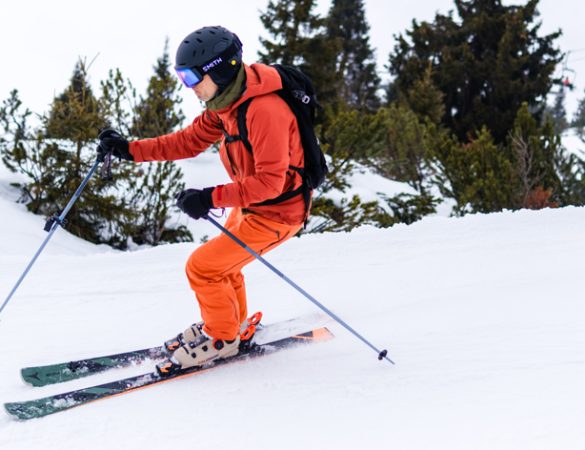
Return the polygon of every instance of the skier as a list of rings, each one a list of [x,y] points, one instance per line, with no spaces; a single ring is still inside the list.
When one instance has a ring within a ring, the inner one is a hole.
[[[231,180],[228,184],[182,191],[177,196],[177,207],[194,219],[204,218],[213,208],[233,208],[225,224],[226,228],[259,254],[263,254],[283,243],[299,231],[307,217],[309,200],[303,195],[301,169],[304,165],[303,149],[296,119],[289,107],[275,92],[283,86],[276,69],[263,64],[246,65],[242,60],[242,44],[236,34],[221,26],[199,28],[182,41],[177,50],[175,70],[185,86],[193,90],[198,99],[205,103],[206,109],[187,128],[160,137],[129,142],[119,133],[110,129],[100,132],[98,152],[102,158],[107,152],[122,159],[138,162],[175,160],[197,156],[215,142],[221,140],[219,156]],[[186,263],[186,275],[200,307],[202,321],[189,327],[165,345],[172,354],[171,361],[182,369],[201,365],[214,359],[235,356],[239,351],[241,330],[246,326],[247,310],[246,293],[242,268],[253,260],[252,256],[224,233],[195,249]],[[252,97],[246,115],[250,150],[238,136],[237,107]]]

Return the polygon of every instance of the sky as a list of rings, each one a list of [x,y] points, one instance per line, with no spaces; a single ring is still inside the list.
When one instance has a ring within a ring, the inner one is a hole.
[[[6,99],[12,89],[18,89],[24,105],[33,111],[39,113],[46,111],[53,97],[62,92],[68,83],[76,61],[81,58],[91,63],[89,74],[93,86],[97,88],[110,69],[117,68],[143,93],[157,58],[162,54],[165,40],[168,36],[171,58],[181,39],[194,30],[203,26],[220,24],[237,33],[244,44],[244,60],[249,63],[254,62],[260,46],[258,37],[266,35],[259,19],[260,11],[264,11],[269,0],[223,0],[219,2],[197,2],[180,0],[162,3],[153,0],[125,1],[104,0],[92,3],[56,0],[50,2],[37,0],[22,1],[8,0],[0,4],[0,41],[2,60],[0,75],[0,99]],[[370,25],[371,43],[376,52],[379,74],[387,79],[387,72],[384,68],[395,42],[394,36],[409,28],[413,19],[432,20],[437,12],[446,13],[454,8],[453,0],[366,0],[366,17]],[[574,82],[576,89],[568,94],[566,108],[571,116],[577,105],[577,100],[585,96],[585,32],[581,20],[585,13],[585,3],[573,0],[541,0],[540,7],[543,34],[562,29],[564,34],[557,42],[561,50],[569,53],[564,74]],[[190,90],[182,89],[183,109],[189,120],[201,111],[201,106]],[[320,0],[316,10],[325,15],[331,2]]]

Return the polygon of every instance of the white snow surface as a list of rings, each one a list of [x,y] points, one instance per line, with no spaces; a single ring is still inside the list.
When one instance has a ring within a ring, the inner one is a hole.
[[[267,259],[381,348],[387,348],[396,365],[377,361],[376,354],[335,322],[329,325],[336,337],[328,342],[300,347],[94,403],[40,419],[19,423],[0,411],[0,449],[218,449],[239,448],[268,449],[585,449],[585,304],[582,293],[585,209],[571,207],[554,210],[509,212],[460,218],[430,217],[409,226],[401,225],[387,229],[361,228],[351,233],[308,235],[291,241],[267,255]],[[0,401],[5,402],[31,399],[141,373],[152,366],[137,366],[45,388],[27,387],[18,376],[22,367],[158,345],[199,318],[197,305],[184,275],[184,262],[197,243],[120,252],[89,244],[59,230],[0,317]],[[43,221],[16,204],[3,176],[0,199],[0,302],[4,299],[44,237]],[[318,309],[257,261],[245,268],[250,311],[263,310],[266,324],[314,312]],[[197,223],[198,229],[211,236],[217,232],[209,223]]]

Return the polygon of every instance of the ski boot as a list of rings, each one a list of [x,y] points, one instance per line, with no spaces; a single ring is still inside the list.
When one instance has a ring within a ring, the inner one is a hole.
[[[202,334],[202,330],[204,323],[203,321],[193,324],[183,332],[178,334],[175,338],[168,340],[164,342],[163,346],[166,352],[170,355],[179,348],[187,343],[196,341]]]
[[[185,340],[186,335],[191,336],[192,331],[193,335],[198,331],[200,334],[193,340],[185,342],[174,351],[169,359],[158,364],[156,367],[158,374],[162,377],[166,377],[180,373],[190,368],[202,366],[217,359],[233,357],[239,353],[241,349],[246,352],[250,351],[253,345],[252,339],[262,317],[262,313],[258,312],[249,318],[241,325],[240,333],[234,340],[226,340],[216,339],[205,334],[202,330],[202,326],[193,326],[184,333],[178,335],[176,341]],[[168,348],[165,342],[165,348]]]

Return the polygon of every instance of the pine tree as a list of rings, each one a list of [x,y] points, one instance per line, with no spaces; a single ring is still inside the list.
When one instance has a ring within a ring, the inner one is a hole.
[[[571,123],[571,126],[575,128],[581,139],[585,141],[585,96],[579,100],[578,106]]]
[[[260,15],[261,21],[273,40],[259,38],[265,51],[259,51],[260,61],[267,64],[277,62],[282,64],[299,66],[306,64],[307,42],[323,27],[323,20],[311,12],[315,6],[315,0],[296,0],[290,1],[276,0],[270,0],[264,13]]]
[[[339,86],[338,91],[342,99],[351,107],[363,111],[374,111],[381,105],[377,92],[380,87],[380,79],[376,72],[376,65],[375,56],[369,42],[369,26],[365,17],[365,9],[363,0],[334,0],[326,20],[327,34],[328,39],[337,43],[338,51],[335,70],[339,77],[338,82]]]
[[[308,231],[348,231],[365,223],[385,228],[401,221],[409,223],[427,214],[434,212],[435,200],[424,191],[419,195],[403,195],[388,197],[380,193],[379,197],[381,201],[363,201],[359,196],[346,194],[351,187],[348,181],[349,177],[357,170],[363,170],[359,163],[373,168],[383,175],[401,179],[422,190],[423,162],[420,155],[424,131],[413,112],[405,113],[403,109],[391,111],[382,107],[374,114],[360,112],[346,107],[341,109],[333,116],[323,136],[323,147],[327,154],[336,156],[328,161],[331,172],[313,203],[312,214],[316,219],[309,224]],[[400,130],[403,135],[398,143],[394,141],[392,131]],[[332,190],[337,191],[334,196],[330,195]],[[391,149],[387,148],[391,145],[395,146]]]
[[[107,124],[102,111],[89,83],[86,63],[80,59],[75,66],[69,85],[64,91],[53,100],[49,113],[45,118],[45,126],[47,138],[65,140],[76,143],[77,158],[79,158],[80,152],[84,145],[95,139],[95,130],[102,128]]]
[[[54,182],[53,172],[47,169],[52,165],[51,158],[60,154],[53,149],[54,145],[45,145],[42,131],[32,128],[29,120],[33,113],[28,108],[24,109],[17,90],[13,90],[8,98],[4,100],[0,109],[0,122],[2,129],[0,137],[0,153],[3,163],[11,172],[22,174],[26,181],[13,183],[20,193],[19,202],[26,203],[29,210],[35,213],[39,211],[43,202],[45,192],[44,188],[45,184]]]
[[[338,77],[335,68],[335,60],[338,49],[336,42],[329,40],[325,31],[325,20],[312,12],[316,4],[315,0],[270,0],[265,12],[261,14],[260,18],[270,38],[259,38],[264,50],[259,51],[259,61],[266,64],[277,63],[296,66],[310,77],[315,87],[319,102],[324,106],[334,103],[338,94],[336,90]]]
[[[405,93],[400,95],[396,100],[399,104],[403,104],[416,114],[420,119],[427,120],[434,124],[440,125],[445,114],[444,95],[437,87],[433,81],[432,74],[432,66],[429,64],[426,70],[421,74],[421,78],[415,80],[411,88]],[[392,102],[388,104],[391,106]]]
[[[126,136],[130,135],[132,118],[136,103],[137,93],[130,80],[125,78],[119,69],[111,69],[108,73],[108,77],[100,82],[101,92],[101,96],[99,100],[100,107],[104,112],[107,118],[108,125]]]
[[[566,117],[565,101],[566,97],[565,91],[564,87],[560,86],[558,90],[554,96],[554,102],[551,106],[547,105],[545,111],[544,116],[544,120],[550,120],[553,124],[555,133],[560,134],[568,128],[569,124]]]
[[[583,178],[585,164],[576,155],[565,153],[551,119],[540,125],[530,112],[528,104],[523,102],[518,112],[513,127],[505,143],[497,145],[486,128],[470,143],[460,144],[454,138],[441,139],[435,144],[436,161],[439,168],[437,180],[443,194],[456,200],[456,213],[461,214],[472,212],[492,212],[504,209],[539,208],[571,205],[580,205],[585,203],[585,182]]]
[[[462,144],[448,135],[442,135],[436,144],[435,151],[436,164],[439,169],[437,175],[437,184],[443,195],[456,200],[455,213],[459,215],[478,212],[487,213],[509,208],[514,202],[514,196],[517,191],[517,180],[513,165],[495,142],[489,131],[484,127],[477,136],[468,143]]]
[[[386,108],[381,108],[376,114],[381,122],[381,128],[384,133],[383,145],[381,151],[371,154],[370,165],[375,165],[379,172],[388,178],[407,183],[420,192],[425,192],[427,177],[427,166],[429,147],[429,127],[420,121],[416,114],[406,107],[394,104]]]
[[[33,213],[51,216],[60,212],[95,161],[95,143],[99,129],[112,125],[128,137],[132,127],[145,135],[163,134],[180,124],[183,115],[175,108],[179,101],[175,94],[176,82],[163,68],[168,68],[168,53],[156,63],[155,74],[150,81],[147,98],[141,98],[135,116],[136,94],[130,82],[124,79],[119,70],[110,71],[108,79],[101,83],[101,98],[95,98],[88,80],[85,65],[81,60],[76,66],[69,86],[53,100],[49,112],[42,117],[42,124],[34,129],[29,123],[32,113],[23,107],[16,91],[0,106],[0,124],[4,132],[0,139],[0,152],[4,163],[11,171],[22,173],[27,181],[18,185],[21,192],[21,199]],[[169,208],[174,204],[173,195],[183,188],[180,171],[172,163],[150,164],[145,175],[138,165],[114,159],[112,181],[102,180],[96,173],[68,215],[65,228],[80,237],[95,243],[105,243],[121,249],[126,249],[131,242],[155,245],[162,242],[178,242],[193,239],[185,226],[172,228],[167,223]]]
[[[23,110],[17,91],[13,91],[8,99],[4,101],[0,110],[0,120],[4,132],[0,144],[1,159],[10,171],[20,173],[25,181],[14,184],[20,191],[20,201],[26,204],[28,211],[48,217],[59,213],[69,200],[95,159],[95,148],[82,140],[96,134],[97,130],[85,130],[83,126],[92,127],[96,117],[95,102],[91,99],[86,104],[93,105],[86,116],[82,100],[84,96],[75,94],[74,86],[83,86],[84,82],[77,84],[83,71],[78,65],[74,74],[75,81],[58,97],[54,100],[50,114],[44,117],[43,124],[33,127],[27,122],[32,113],[27,109]],[[74,234],[96,243],[103,243],[123,247],[125,239],[121,230],[120,220],[133,221],[133,212],[124,207],[124,201],[117,193],[118,185],[107,184],[96,175],[90,182],[67,216],[65,228]],[[47,123],[53,134],[48,138]]]
[[[192,241],[192,236],[184,224],[176,228],[170,227],[168,223],[170,217],[169,212],[170,208],[174,206],[174,195],[185,188],[182,179],[182,171],[171,161],[149,163],[141,182],[136,186],[135,193],[137,197],[135,202],[141,210],[140,218],[134,225],[131,235],[136,243],[155,245],[164,242],[171,242]],[[141,97],[139,102],[135,109],[130,134],[139,138],[145,138],[154,137],[170,133],[182,123],[184,116],[178,107],[182,100],[177,93],[179,86],[175,76],[170,71],[170,61],[167,39],[162,56],[158,59],[154,68],[154,73],[149,81],[145,98]]]
[[[390,56],[390,72],[396,77],[392,88],[399,92],[406,94],[431,63],[433,82],[444,95],[444,112],[443,122],[463,142],[470,141],[485,125],[493,136],[496,144],[504,142],[513,125],[516,113],[523,102],[527,103],[538,118],[543,111],[543,101],[554,83],[553,73],[562,56],[554,44],[561,32],[540,36],[540,23],[536,21],[538,0],[530,0],[519,6],[504,6],[501,0],[454,0],[459,19],[455,19],[451,13],[447,15],[437,14],[433,22],[421,22],[413,21],[412,28],[398,38],[398,42]]]
[[[48,216],[59,213],[74,193],[81,181],[95,161],[95,140],[99,130],[107,125],[107,118],[89,84],[86,66],[82,60],[76,64],[69,86],[53,100],[49,111],[43,118],[42,138],[37,139],[38,145],[34,151],[44,151],[43,171],[44,175],[38,186],[42,191],[35,202],[28,203],[27,207],[36,213]],[[118,188],[129,173],[123,174],[118,173],[115,183],[109,183],[96,176],[86,188],[69,213],[64,227],[75,235],[94,243],[105,243],[121,248],[125,246],[126,239],[122,230],[122,223],[134,221],[135,212],[130,208]],[[42,160],[35,155],[34,159]]]
[[[574,155],[570,156],[565,153],[553,121],[548,118],[543,125],[539,125],[530,113],[527,103],[524,103],[519,110],[515,121],[514,128],[508,137],[508,145],[520,184],[515,207],[534,207],[531,203],[537,194],[547,192],[551,203],[563,206],[582,202],[579,192],[572,192],[568,187],[572,186],[580,190],[578,180],[581,176],[576,170],[572,172],[565,170],[569,164],[578,169],[578,161]],[[540,201],[539,205],[548,206],[545,202]]]
[[[139,138],[154,137],[169,133],[181,125],[184,119],[182,111],[178,108],[182,100],[178,93],[179,85],[177,78],[170,70],[171,64],[167,39],[164,46],[163,55],[157,59],[154,69],[154,74],[149,80],[145,97],[141,98],[139,104],[135,107],[130,134]]]

